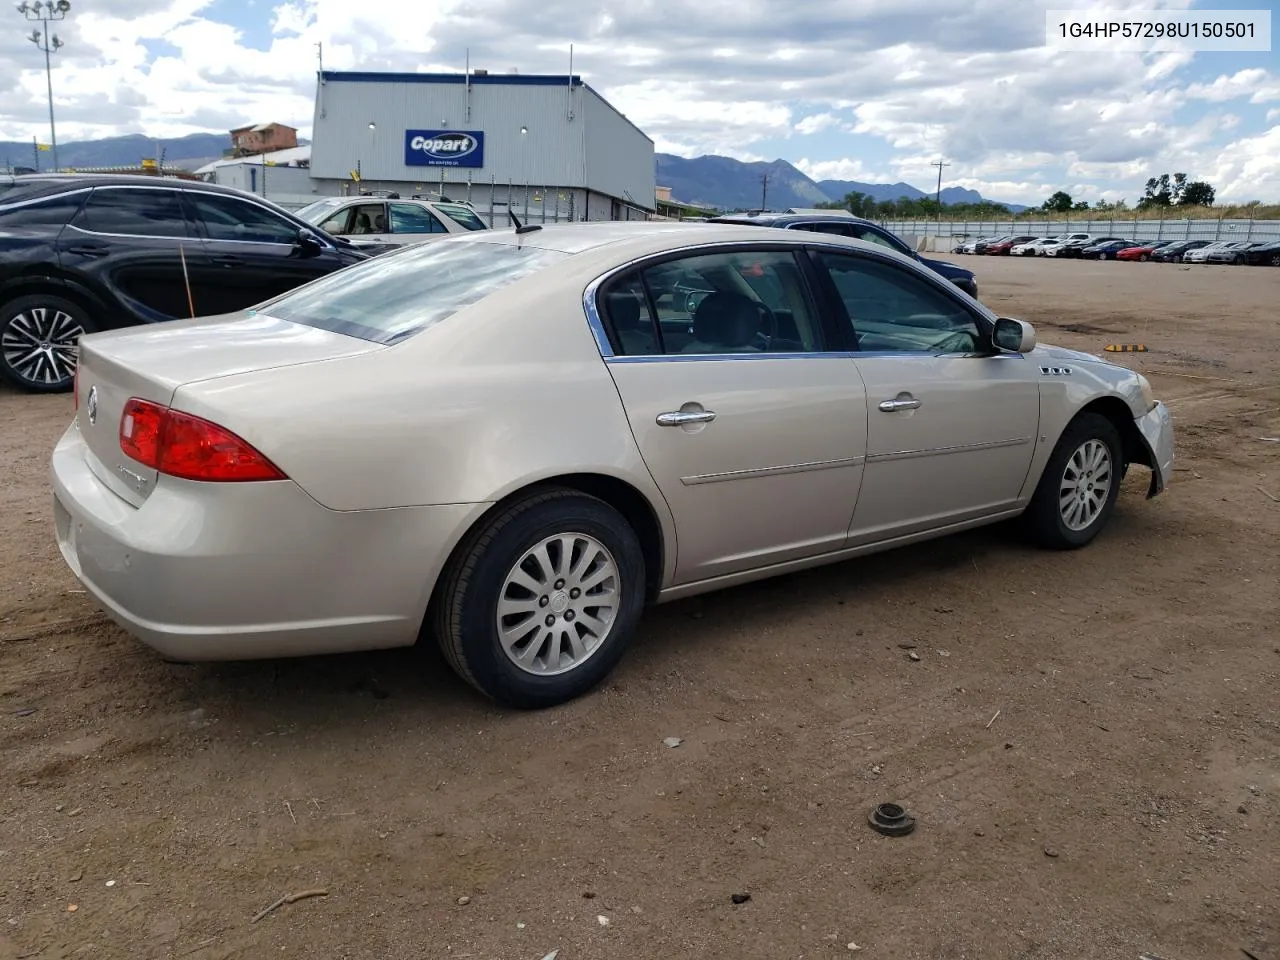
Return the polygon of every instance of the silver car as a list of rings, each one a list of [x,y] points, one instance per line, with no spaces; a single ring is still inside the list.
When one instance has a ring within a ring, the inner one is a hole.
[[[115,621],[174,660],[277,657],[438,642],[460,676],[500,703],[544,707],[583,694],[621,659],[646,606],[1017,517],[1036,542],[1060,550],[1087,545],[1107,523],[1129,465],[1150,469],[1148,497],[1162,492],[1172,473],[1171,417],[1141,375],[1088,354],[1039,345],[1029,323],[998,316],[928,269],[885,247],[833,235],[729,225],[634,222],[582,224],[478,232],[393,252],[310,283],[245,312],[83,337],[73,420],[51,457],[57,543],[71,570]]]
[[[295,215],[333,236],[344,237],[358,247],[366,244],[381,248],[424,242],[433,242],[453,234],[489,229],[474,209],[465,203],[441,200],[431,201],[415,198],[360,196],[356,197],[333,197],[317,200],[295,211]]]

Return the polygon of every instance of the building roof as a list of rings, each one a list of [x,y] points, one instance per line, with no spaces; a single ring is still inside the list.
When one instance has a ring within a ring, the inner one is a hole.
[[[582,86],[583,82],[580,75],[508,74],[474,73],[377,72],[365,71],[321,71],[320,82],[452,84],[463,85],[469,80],[472,85],[569,86]]]
[[[230,133],[236,133],[244,131],[259,132],[264,132],[273,128],[279,128],[293,130],[296,128],[277,122],[268,122],[234,128]]]
[[[284,166],[295,164],[299,161],[309,161],[311,156],[311,144],[260,154],[247,156],[221,159],[202,166],[193,172],[201,175],[210,173],[219,168],[240,164],[257,165],[268,164]]]

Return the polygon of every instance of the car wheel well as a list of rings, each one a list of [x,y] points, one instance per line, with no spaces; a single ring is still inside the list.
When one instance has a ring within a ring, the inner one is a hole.
[[[29,296],[44,294],[59,297],[75,304],[85,311],[91,322],[97,320],[99,312],[92,300],[75,288],[48,278],[33,278],[23,280],[5,288],[0,298],[0,310],[17,299]]]
[[[1095,413],[1106,417],[1116,428],[1120,435],[1123,444],[1124,466],[1135,463],[1154,468],[1149,454],[1130,408],[1125,401],[1117,397],[1103,397],[1091,401],[1079,413]]]
[[[646,582],[646,601],[654,601],[661,587],[664,559],[664,546],[661,527],[656,514],[644,495],[626,481],[602,474],[580,473],[546,478],[514,491],[495,503],[477,518],[455,546],[437,578],[423,623],[424,627],[430,622],[431,610],[439,603],[442,586],[448,579],[448,571],[469,549],[475,535],[495,516],[510,508],[517,501],[555,489],[576,491],[603,501],[618,511],[631,526],[639,540],[644,559]]]

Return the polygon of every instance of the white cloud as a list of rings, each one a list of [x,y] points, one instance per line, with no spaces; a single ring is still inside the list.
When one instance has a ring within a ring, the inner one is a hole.
[[[888,174],[871,170],[864,166],[860,161],[852,159],[842,159],[826,161],[812,161],[806,158],[793,162],[794,166],[815,181],[830,180],[855,181],[866,183],[894,182],[897,178]]]
[[[911,182],[927,188],[936,173],[930,162],[947,157],[946,183],[969,185],[1003,199],[1037,202],[1066,180],[1104,195],[1113,186],[1090,187],[1090,179],[1129,186],[1168,168],[1211,179],[1217,172],[1244,194],[1275,198],[1261,188],[1280,171],[1280,157],[1256,127],[1268,105],[1280,100],[1280,79],[1266,69],[1247,67],[1189,86],[1178,79],[1194,57],[1188,53],[1083,55],[1044,47],[1044,9],[1073,5],[1054,0],[815,0],[786,4],[770,0],[604,0],[591,6],[572,0],[420,0],[387,6],[332,0],[240,0],[239,20],[266,26],[269,36],[251,41],[211,11],[227,9],[213,0],[98,0],[77,6],[59,31],[68,44],[54,61],[60,141],[136,131],[162,138],[267,119],[289,123],[310,135],[318,42],[327,68],[381,70],[461,70],[470,47],[471,63],[495,71],[564,72],[572,41],[577,71],[653,137],[659,150],[689,156],[712,152],[746,160],[771,159],[789,139],[807,154],[796,166],[817,178]],[[43,62],[19,31],[0,32],[0,140],[46,135]],[[1189,7],[1192,0],[1107,0],[1107,10]],[[1195,111],[1221,104],[1231,111],[1195,121]]]
[[[1280,99],[1280,84],[1265,69],[1254,68],[1239,71],[1231,75],[1220,75],[1213,82],[1192,84],[1186,89],[1185,94],[1188,98],[1219,103],[1247,96],[1253,98],[1261,94],[1265,97]]]
[[[840,121],[838,117],[830,113],[819,113],[802,118],[795,126],[796,131],[804,135],[810,135],[838,125]]]

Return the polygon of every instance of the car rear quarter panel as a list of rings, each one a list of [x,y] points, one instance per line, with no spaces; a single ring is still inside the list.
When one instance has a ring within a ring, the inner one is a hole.
[[[622,480],[641,492],[658,516],[666,543],[675,544],[669,512],[638,452],[618,395],[589,327],[582,303],[582,290],[598,272],[587,267],[553,282],[521,281],[394,346],[369,354],[187,384],[175,391],[174,406],[221,423],[261,450],[319,503],[333,510],[367,510],[429,505],[494,503],[532,484],[566,474],[597,474]]]

